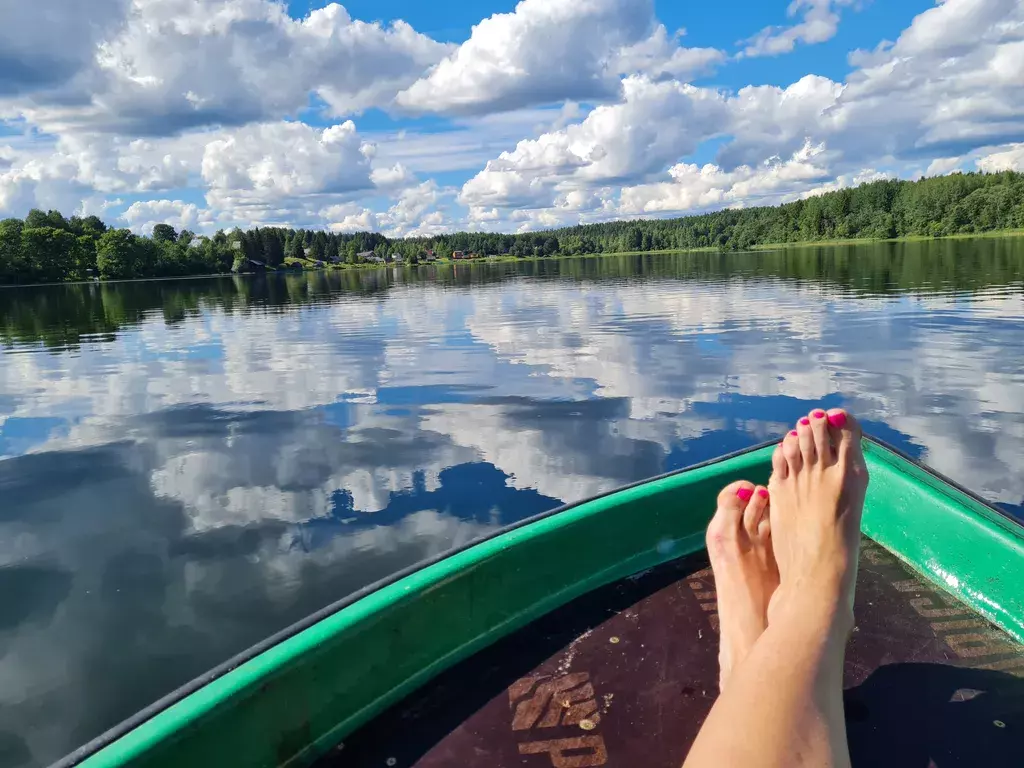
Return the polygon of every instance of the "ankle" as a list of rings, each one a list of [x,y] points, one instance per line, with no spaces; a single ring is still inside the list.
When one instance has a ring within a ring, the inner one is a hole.
[[[838,640],[845,644],[854,627],[854,615],[841,579],[817,579],[804,582],[799,581],[780,585],[769,606],[768,615],[769,625],[791,626],[807,636],[812,633],[824,639]]]

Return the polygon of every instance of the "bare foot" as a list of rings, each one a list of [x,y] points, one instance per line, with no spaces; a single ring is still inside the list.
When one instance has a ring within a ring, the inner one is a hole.
[[[724,689],[731,672],[747,655],[766,627],[769,601],[779,584],[779,572],[772,549],[769,515],[769,494],[766,488],[740,480],[724,488],[719,495],[717,511],[708,528],[706,538],[708,552],[715,578],[720,625],[720,688]]]
[[[812,627],[820,620],[819,628],[834,633],[844,643],[853,626],[853,599],[856,581],[862,511],[869,477],[861,445],[861,430],[855,419],[844,411],[836,409],[828,412],[816,410],[800,421],[775,452],[769,486],[772,502],[772,538],[781,578],[781,585],[769,607],[769,619],[774,623],[777,614],[789,612],[801,615],[801,620]]]

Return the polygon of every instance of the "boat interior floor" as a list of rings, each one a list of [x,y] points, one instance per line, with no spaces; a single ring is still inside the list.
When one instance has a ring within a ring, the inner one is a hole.
[[[584,768],[603,765],[642,768],[680,768],[718,693],[717,607],[714,580],[703,552],[656,568],[581,597],[457,665],[350,736],[319,762],[319,766],[379,766],[416,767],[455,766]],[[845,669],[845,705],[853,766],[910,768],[1024,766],[1024,650],[1005,634],[935,586],[910,571],[885,549],[865,538],[862,550],[856,608],[857,626],[850,641]],[[743,722],[737,722],[736,738],[743,738]]]

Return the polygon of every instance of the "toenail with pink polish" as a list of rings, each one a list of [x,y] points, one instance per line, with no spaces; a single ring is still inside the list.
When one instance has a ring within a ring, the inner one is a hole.
[[[798,436],[798,432],[796,430],[792,430],[790,433],[790,436],[796,437]]]
[[[805,426],[810,425],[810,419],[805,417],[800,420],[800,424]]]
[[[830,425],[838,429],[844,427],[847,422],[847,416],[843,411],[835,414],[829,415],[828,420]]]
[[[753,494],[753,490],[746,488],[741,488],[737,490],[737,495],[742,501],[746,502],[750,500]]]
[[[819,411],[817,411],[813,412],[813,416],[817,419],[825,418],[826,414],[824,411],[817,410]]]
[[[767,499],[769,496],[769,492],[765,489],[761,489],[757,492],[761,498]]]

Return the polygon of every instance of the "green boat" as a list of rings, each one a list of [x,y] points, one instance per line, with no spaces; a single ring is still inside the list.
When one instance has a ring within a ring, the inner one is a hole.
[[[166,768],[185,766],[552,766],[562,768],[600,765],[679,768],[717,693],[717,617],[714,585],[702,540],[720,488],[737,478],[766,483],[774,444],[754,448],[548,512],[403,573],[332,605],[187,685],[61,761],[58,766]],[[866,438],[865,450],[872,478],[865,511],[856,616],[846,667],[846,713],[854,765],[1024,765],[1024,739],[1024,531],[1020,522],[893,449]]]

